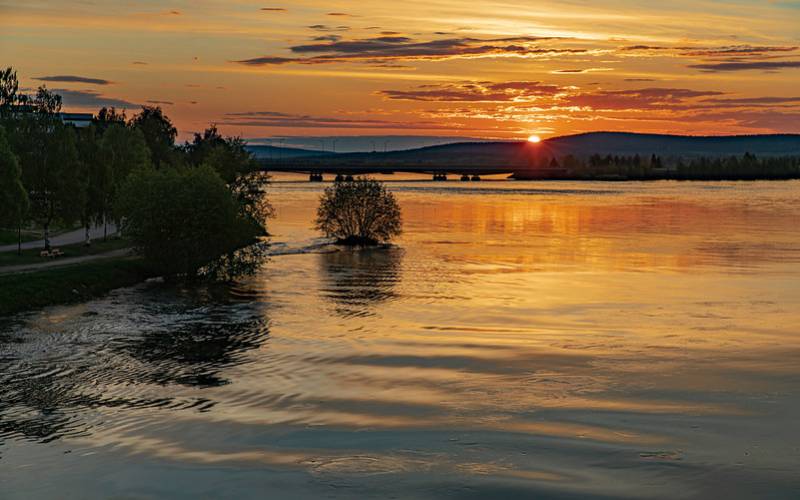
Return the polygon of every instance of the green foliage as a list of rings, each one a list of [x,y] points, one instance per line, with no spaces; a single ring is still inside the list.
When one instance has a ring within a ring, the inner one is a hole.
[[[359,177],[354,180],[337,182],[325,189],[320,201],[316,223],[316,228],[324,233],[327,237],[334,238],[341,244],[363,245],[373,245],[391,240],[402,232],[401,210],[393,194],[386,189],[383,183],[366,177]]]
[[[194,278],[209,272],[217,277],[225,274],[223,270],[234,269],[232,265],[214,265],[221,255],[236,262],[235,252],[239,249],[255,242],[264,230],[248,218],[244,217],[241,205],[216,172],[209,165],[194,169],[142,170],[134,172],[123,185],[117,205],[118,213],[124,216],[123,228],[137,250],[154,270],[163,275]]]
[[[33,98],[32,103],[34,110],[38,113],[45,115],[53,116],[61,111],[62,107],[62,100],[61,96],[50,91],[44,86],[40,86],[37,90],[37,92]]]
[[[63,125],[57,115],[41,112],[29,113],[7,122],[10,141],[22,169],[22,182],[27,192],[30,203],[30,216],[45,228],[46,247],[51,223],[70,224],[79,219],[82,213],[85,193],[85,178],[81,171],[82,167],[76,145],[76,136],[73,127]],[[52,100],[51,104],[43,104],[46,108],[58,100]]]
[[[22,222],[29,208],[28,196],[22,183],[21,172],[17,160],[6,139],[4,127],[0,127],[0,224],[12,227],[18,227]]]
[[[266,187],[269,182],[269,176],[264,172],[260,171],[258,162],[254,158],[251,153],[246,150],[244,141],[238,137],[223,137],[218,131],[216,127],[212,125],[201,134],[195,134],[192,144],[187,142],[184,148],[190,165],[198,166],[205,165],[212,167],[228,185],[241,204],[244,215],[260,226],[265,227],[267,219],[273,216],[274,211],[266,196]]]
[[[174,166],[180,163],[178,153],[175,148],[175,140],[177,136],[177,130],[169,119],[163,113],[160,107],[154,107],[144,106],[141,112],[130,121],[130,127],[141,131],[151,154],[151,159],[155,168],[165,168],[169,166]]]
[[[16,104],[18,100],[18,96],[19,84],[16,72],[10,67],[0,70],[0,113],[4,113],[9,110],[11,106]]]
[[[261,171],[241,139],[223,137],[213,125],[184,149],[175,147],[176,129],[159,107],[146,107],[127,124],[125,115],[112,108],[102,108],[89,128],[80,129],[64,124],[60,117],[61,97],[44,87],[39,87],[33,96],[20,95],[16,73],[9,68],[0,72],[0,125],[7,127],[10,150],[0,147],[2,217],[17,224],[28,206],[23,203],[25,193],[29,202],[28,216],[44,229],[46,248],[51,227],[71,224],[78,219],[88,231],[91,224],[128,217],[126,227],[134,231],[140,249],[154,267],[166,274],[196,275],[203,265],[206,272],[218,275],[232,274],[257,261],[257,249],[234,251],[265,233],[265,221],[273,213],[264,193],[269,177]],[[153,166],[166,172],[160,176],[153,174]],[[133,171],[137,173],[135,182],[127,182]]]
[[[45,244],[47,248],[50,225],[54,222],[69,224],[81,217],[85,190],[85,178],[76,145],[76,137],[73,128],[63,125],[59,115],[62,104],[61,97],[43,86],[38,88],[36,94],[32,97],[17,94],[18,86],[15,74],[10,68],[0,72],[0,83],[4,111],[1,115],[11,148],[18,160],[22,172],[21,179],[28,196],[30,216],[44,227],[45,233]]]
[[[205,164],[212,166],[227,183],[232,183],[239,177],[258,170],[259,166],[251,153],[246,150],[244,141],[238,137],[224,137],[220,134],[215,126],[211,126],[201,134],[195,134],[193,142],[186,144],[185,149],[190,164],[197,166]]]
[[[146,170],[151,168],[150,152],[143,134],[139,129],[131,128],[119,123],[112,123],[106,129],[99,143],[97,162],[95,164],[92,184],[97,191],[96,199],[98,203],[96,213],[99,221],[109,217],[120,220],[113,212],[114,204],[122,186],[132,172],[139,170]]]
[[[97,132],[101,135],[105,132],[108,127],[115,124],[125,126],[126,124],[126,115],[124,110],[120,113],[113,107],[108,108],[104,107],[99,110],[97,115],[93,120],[93,124]]]

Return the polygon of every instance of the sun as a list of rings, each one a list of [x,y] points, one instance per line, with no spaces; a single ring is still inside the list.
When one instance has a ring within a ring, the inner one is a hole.
[[[528,142],[533,143],[539,143],[541,142],[541,138],[537,135],[532,135],[528,137]]]

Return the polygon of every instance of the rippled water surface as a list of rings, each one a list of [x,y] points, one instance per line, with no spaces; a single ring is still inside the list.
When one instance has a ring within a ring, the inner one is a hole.
[[[404,211],[406,233],[393,248],[354,252],[321,250],[310,227],[321,186],[283,180],[271,188],[278,217],[271,225],[277,253],[257,276],[228,287],[180,289],[155,282],[113,292],[100,300],[0,320],[0,498],[7,498],[572,498],[799,498],[800,489],[800,183],[659,183],[392,182]]]

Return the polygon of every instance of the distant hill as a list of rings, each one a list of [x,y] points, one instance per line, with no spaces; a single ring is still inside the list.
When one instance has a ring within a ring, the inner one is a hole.
[[[665,159],[688,158],[704,156],[708,157],[739,156],[749,153],[759,156],[800,156],[800,134],[704,137],[610,132],[596,132],[548,139],[538,144],[523,142],[470,142],[449,144],[402,151],[364,153],[324,154],[317,152],[307,156],[328,163],[370,165],[376,164],[409,165],[427,165],[524,166],[545,157],[554,157],[560,159],[567,155],[586,158],[592,155],[649,156],[654,154]]]
[[[544,145],[558,156],[569,154],[584,156],[595,154],[606,155],[649,155],[690,157],[705,156],[739,156],[749,152],[758,156],[767,156],[800,155],[800,134],[728,136],[686,136],[608,132],[597,132],[554,138],[544,141]]]
[[[363,153],[345,153],[337,154],[312,150],[266,146],[246,146],[258,159],[271,160],[305,158],[324,158],[336,161],[366,163],[381,162],[417,163],[466,162],[473,164],[510,164],[527,163],[533,151],[538,151],[537,155],[560,158],[567,155],[585,158],[592,155],[649,156],[654,154],[666,158],[740,156],[749,153],[759,156],[800,156],[800,134],[753,135],[733,136],[688,136],[610,132],[594,132],[552,138],[535,145],[527,142],[464,142],[398,151]]]
[[[401,151],[338,154],[299,150],[297,156],[279,158],[276,153],[272,158],[260,156],[267,169],[348,174],[387,172],[415,172],[433,174],[440,172],[479,175],[510,173],[517,178],[672,178],[741,179],[764,178],[797,178],[800,173],[800,134],[705,137],[605,132],[599,132],[552,138],[537,144],[526,142],[465,142]],[[596,161],[588,160],[593,154],[602,157]],[[754,155],[745,159],[746,152]],[[568,154],[575,158],[566,161]],[[652,154],[658,157],[651,161]],[[685,165],[692,165],[688,171]]]
[[[534,148],[549,156],[561,157],[570,154],[581,157],[595,155],[656,155],[668,157],[725,156],[739,156],[748,153],[765,156],[800,156],[800,134],[732,136],[687,136],[609,132],[596,132],[548,139],[537,145],[520,142],[458,143],[397,152],[361,154],[353,156],[407,159],[413,157],[432,159],[452,157],[489,158],[512,161],[520,156],[528,156],[528,152]]]
[[[306,158],[330,155],[332,153],[297,148],[279,147],[264,145],[248,145],[244,148],[252,153],[258,159],[276,160],[281,159]]]

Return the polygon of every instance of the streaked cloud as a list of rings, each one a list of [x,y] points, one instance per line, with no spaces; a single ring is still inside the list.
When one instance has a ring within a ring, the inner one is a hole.
[[[474,38],[447,38],[420,42],[405,36],[383,36],[374,38],[343,40],[290,46],[291,53],[303,55],[316,54],[304,57],[265,56],[235,61],[241,64],[254,65],[284,64],[288,63],[309,64],[325,64],[351,62],[363,62],[372,63],[389,61],[433,61],[463,59],[508,57],[531,58],[546,58],[590,53],[588,49],[541,47],[539,43],[553,39],[549,37],[533,37],[529,36],[482,39]]]
[[[559,69],[551,71],[550,73],[555,74],[585,74],[595,72],[613,71],[613,68],[582,68],[580,69]]]
[[[567,98],[565,104],[569,106],[588,107],[594,110],[642,110],[672,106],[678,104],[684,104],[687,100],[700,97],[706,97],[724,95],[722,91],[703,91],[681,88],[655,88],[649,88],[622,90],[602,90],[586,93],[578,93]]]
[[[351,27],[343,25],[337,26],[332,26],[321,24],[315,24],[317,25],[312,25],[307,28],[318,31],[327,32],[343,32],[350,31]]]
[[[788,53],[797,51],[799,47],[791,45],[785,46],[775,46],[733,45],[711,46],[666,46],[644,45],[632,45],[630,46],[624,46],[619,49],[622,53],[629,52],[636,52],[640,53],[644,52],[665,54],[670,53],[676,56],[700,58],[709,57],[751,57],[763,55]]]
[[[786,69],[795,69],[800,68],[800,61],[737,61],[731,62],[708,63],[691,65],[688,67],[708,72],[723,72],[740,71],[757,70],[774,71]]]
[[[71,106],[85,108],[98,109],[102,107],[131,108],[139,107],[139,104],[120,98],[106,96],[95,91],[87,90],[77,90],[58,88],[60,89],[50,89],[54,92],[61,95],[65,106]]]
[[[46,76],[34,77],[35,80],[47,82],[72,83],[82,83],[96,85],[112,85],[114,82],[104,79],[94,78],[72,75],[56,75],[54,76]]]
[[[536,81],[513,81],[500,83],[482,82],[467,82],[454,84],[432,85],[425,85],[412,90],[382,90],[377,93],[390,100],[425,101],[432,102],[505,102],[522,101],[544,95],[551,96],[562,91],[561,87]]]
[[[800,96],[795,97],[763,97],[741,98],[715,99],[709,99],[702,101],[705,103],[739,105],[762,105],[785,104],[796,104],[800,105]]]
[[[396,121],[372,118],[316,116],[270,111],[251,111],[249,112],[236,112],[226,114],[226,119],[219,124],[224,124],[248,127],[313,128],[362,129],[412,129],[447,130],[460,128],[433,121]]]

